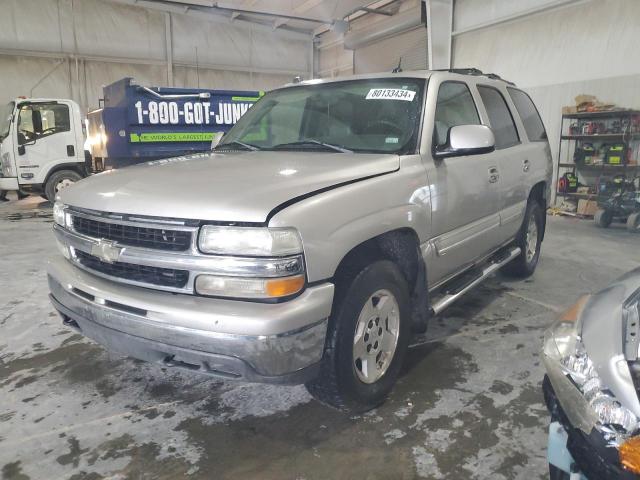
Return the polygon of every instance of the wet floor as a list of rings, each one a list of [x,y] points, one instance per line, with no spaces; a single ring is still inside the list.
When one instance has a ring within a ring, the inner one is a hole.
[[[583,293],[599,289],[625,271],[640,264],[637,248],[640,240],[622,229],[598,230],[590,222],[552,217],[538,270],[532,279],[516,282],[497,276],[432,321],[428,334],[410,352],[404,374],[387,403],[363,416],[347,416],[316,403],[302,387],[282,387],[225,382],[162,368],[113,355],[64,327],[48,301],[43,259],[55,252],[48,206],[30,199],[0,206],[0,279],[0,474],[2,479],[172,479],[186,477],[197,479],[279,479],[546,478],[546,414],[540,389],[543,372],[538,355],[543,332],[560,310],[570,305]]]

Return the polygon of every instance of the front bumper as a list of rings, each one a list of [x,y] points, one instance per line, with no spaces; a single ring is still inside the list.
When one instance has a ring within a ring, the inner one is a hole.
[[[135,358],[222,377],[273,383],[302,383],[315,375],[324,350],[327,325],[332,306],[334,286],[329,283],[309,288],[291,301],[274,304],[217,299],[167,293],[139,287],[127,286],[103,279],[81,270],[62,257],[49,261],[48,269],[51,300],[67,324],[109,349]]]
[[[578,471],[585,477],[591,480],[628,480],[639,478],[634,474],[624,469],[620,463],[618,449],[609,446],[601,433],[594,428],[588,434],[572,425],[557,398],[549,377],[545,376],[543,383],[543,390],[545,402],[550,413],[552,424],[558,421],[566,433],[566,448]],[[560,459],[564,456],[561,452],[549,451],[548,455],[550,462],[556,466],[566,471],[564,461],[554,462],[553,459]],[[558,448],[559,442],[552,442],[550,437],[550,447]],[[558,432],[550,432],[558,435]]]
[[[19,189],[19,185],[18,182],[17,177],[0,177],[0,190],[3,190],[14,191]]]

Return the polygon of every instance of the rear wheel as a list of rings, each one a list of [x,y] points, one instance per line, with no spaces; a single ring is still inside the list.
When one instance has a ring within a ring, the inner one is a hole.
[[[633,233],[640,233],[640,212],[629,215],[626,225],[627,226],[627,230]]]
[[[610,210],[602,209],[598,209],[594,216],[594,221],[596,225],[601,228],[607,228],[611,225],[613,218],[613,214]]]
[[[52,174],[47,181],[44,188],[46,198],[52,203],[54,202],[57,194],[62,190],[72,185],[82,179],[81,175],[75,171],[71,170],[61,170]]]
[[[325,351],[319,376],[306,384],[308,391],[321,402],[344,411],[358,413],[370,410],[383,402],[397,380],[407,348],[410,334],[410,310],[409,289],[405,278],[394,263],[386,260],[376,262],[361,269],[345,287],[345,291],[336,293],[338,300],[331,318]]]
[[[521,228],[517,236],[515,244],[521,249],[520,255],[504,267],[504,272],[508,275],[516,277],[527,277],[533,274],[536,268],[539,259],[544,223],[543,211],[539,204],[535,201],[529,200]]]

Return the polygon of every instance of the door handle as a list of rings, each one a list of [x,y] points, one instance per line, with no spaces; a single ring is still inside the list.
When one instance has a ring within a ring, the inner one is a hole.
[[[523,172],[528,172],[530,168],[530,161],[527,159],[526,158],[523,162]]]
[[[489,183],[495,183],[499,180],[499,175],[497,167],[490,167],[488,171],[488,179]]]

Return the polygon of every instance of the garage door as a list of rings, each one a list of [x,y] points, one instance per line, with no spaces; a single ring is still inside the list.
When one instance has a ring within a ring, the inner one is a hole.
[[[401,57],[403,70],[427,69],[427,29],[421,25],[411,30],[357,49],[355,53],[355,73],[391,72],[397,65]]]

